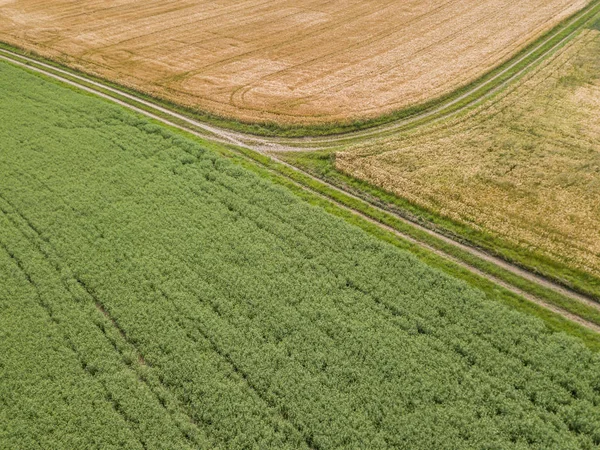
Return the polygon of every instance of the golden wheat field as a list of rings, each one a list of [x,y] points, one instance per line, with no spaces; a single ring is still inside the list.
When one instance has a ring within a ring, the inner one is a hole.
[[[335,156],[338,169],[367,180],[429,209],[481,230],[495,234],[526,249],[534,249],[552,258],[600,276],[600,32],[587,29],[558,54],[493,102],[475,110],[468,115],[406,135],[358,146]]]
[[[505,60],[555,25],[587,4],[587,0],[372,0],[271,0],[171,1],[143,0],[0,0],[0,40],[17,45],[119,83],[201,110],[244,121],[273,121],[281,123],[312,124],[370,118],[437,97],[471,81]]]

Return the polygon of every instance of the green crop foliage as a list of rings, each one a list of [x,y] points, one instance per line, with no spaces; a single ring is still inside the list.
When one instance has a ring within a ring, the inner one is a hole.
[[[0,448],[8,448],[492,448],[592,448],[600,444],[600,357],[571,336],[551,332],[542,321],[508,308],[474,288],[422,263],[413,255],[372,236],[201,145],[119,107],[3,63],[0,67],[0,346]]]

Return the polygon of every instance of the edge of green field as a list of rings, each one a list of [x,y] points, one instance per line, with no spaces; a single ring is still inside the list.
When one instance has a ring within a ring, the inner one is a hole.
[[[400,249],[408,251],[428,265],[438,269],[484,292],[487,296],[519,311],[533,315],[543,320],[552,332],[563,332],[579,338],[592,350],[600,352],[600,334],[536,304],[488,280],[433,252],[399,237],[395,233],[386,230],[349,210],[335,204],[329,199],[340,200],[332,195],[335,191],[318,194],[301,187],[297,178],[303,178],[307,181],[308,177],[291,169],[285,170],[285,166],[253,151],[229,145],[216,144],[160,122],[151,120],[155,123],[167,127],[172,131],[191,139],[205,147],[255,173],[261,177],[286,188],[305,201],[343,219],[347,222],[360,228],[372,236],[389,243]],[[600,311],[545,288],[539,287],[523,279],[523,289],[533,291],[542,298],[571,312],[577,311],[580,316],[600,325]],[[367,207],[359,209],[362,213],[371,216]],[[383,223],[383,217],[372,217],[378,222]],[[357,205],[347,205],[353,208]]]
[[[417,245],[413,244],[337,205],[328,199],[332,200],[360,212],[376,221],[409,235],[433,247],[441,250],[474,267],[492,275],[532,295],[592,322],[600,325],[600,312],[580,302],[538,285],[444,242],[437,238],[404,223],[391,214],[378,210],[365,201],[360,200],[338,191],[295,170],[254,151],[238,147],[213,143],[178,128],[144,116],[147,120],[197,141],[202,146],[234,161],[246,168],[273,182],[284,186],[306,201],[342,218],[375,236],[412,253],[428,264],[467,282],[508,305],[543,319],[552,331],[563,331],[583,339],[588,347],[600,351],[600,335],[555,313],[535,304],[460,266]],[[37,75],[58,84],[65,85],[64,83],[33,72]],[[149,110],[143,105],[128,101],[139,108]],[[79,88],[67,85],[70,89],[82,92]],[[172,123],[178,123],[172,117],[167,116]],[[300,185],[314,191],[310,193]],[[95,96],[95,94],[84,92],[86,95]]]
[[[496,77],[492,83],[452,104],[451,111],[459,110],[477,98],[490,92],[527,66],[541,54],[550,49],[566,36],[578,29],[585,27],[596,13],[596,9],[600,4],[600,0],[593,0],[585,7],[569,17],[528,45],[508,60],[475,80],[451,92],[421,104],[415,105],[373,118],[309,125],[285,125],[272,121],[261,121],[257,122],[243,121],[179,105],[166,99],[136,90],[86,72],[71,68],[66,57],[47,58],[26,49],[0,41],[0,47],[23,55],[32,56],[48,64],[75,74],[80,74],[143,99],[148,100],[203,122],[232,130],[261,136],[284,137],[330,136],[359,131],[387,124],[414,116],[434,109],[444,103],[458,99],[471,89]],[[511,67],[514,62],[528,53],[554,33],[557,34],[538,49],[518,63]],[[598,21],[594,27],[600,26]]]

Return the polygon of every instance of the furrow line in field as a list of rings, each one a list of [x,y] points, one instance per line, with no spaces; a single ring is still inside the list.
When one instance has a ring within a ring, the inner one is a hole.
[[[94,293],[87,284],[76,275],[72,273],[72,278],[83,290],[94,303],[95,308],[111,325],[117,332],[126,346],[133,350],[137,360],[131,364],[125,363],[125,355],[122,348],[110,337],[100,323],[94,323],[110,343],[124,364],[136,373],[137,380],[146,386],[167,413],[173,415],[166,403],[174,403],[194,428],[199,426],[195,419],[187,413],[179,401],[170,398],[166,399],[157,392],[153,384],[159,384],[167,393],[169,389],[152,374],[146,372],[144,377],[138,371],[136,365],[151,367],[146,361],[140,350],[129,338],[126,331],[110,313],[102,302]],[[9,205],[13,212],[23,223],[19,224],[15,218],[4,209],[0,202],[0,210],[19,231],[56,271],[70,295],[74,295],[72,288],[61,275],[62,269],[66,269],[71,272],[69,268],[60,266],[57,257],[52,258],[39,242],[34,241],[38,239],[42,241],[53,250],[52,244],[48,240],[44,239],[37,227],[3,196],[0,194],[0,201]],[[53,322],[61,329],[60,320],[56,318],[50,305],[44,302],[36,285],[20,261],[0,239],[0,247],[5,249],[38,293],[39,300]],[[71,350],[76,354],[81,363],[84,370],[88,367],[76,346],[65,333],[62,333]],[[128,421],[130,420],[123,411],[118,408],[118,402],[114,399],[105,385],[107,396],[117,411]],[[183,437],[195,446],[203,444],[184,430],[180,430]],[[23,230],[22,226],[29,228],[35,236],[30,236]],[[140,441],[144,448],[146,448],[145,442]],[[146,379],[152,377],[152,382]],[[87,369],[87,373],[93,376]]]
[[[293,427],[302,438],[309,449],[316,450],[319,448],[300,426],[292,420],[285,414],[281,410],[269,396],[253,383],[249,375],[231,356],[231,355],[220,346],[213,337],[194,321],[193,322],[193,327],[210,346],[213,351],[229,365],[234,373],[242,380],[249,390],[255,394],[270,410],[274,412],[284,421]],[[194,342],[198,340],[186,327],[181,318],[186,316],[185,312],[178,306],[176,302],[172,302],[172,305],[179,314],[179,325],[184,331],[187,337]],[[165,291],[159,287],[159,292],[165,299],[169,298]]]
[[[25,266],[20,258],[0,239],[0,249],[5,251],[27,281],[35,290],[38,303],[45,312],[53,325],[57,327],[66,345],[73,353],[80,366],[82,371],[90,377],[96,379],[95,374],[88,370],[88,364],[78,348],[69,336],[63,329],[60,319],[58,319],[50,304],[44,300],[41,294],[40,289]],[[132,423],[131,418],[120,407],[118,402],[112,395],[110,391],[102,381],[97,380],[103,387],[105,394],[105,400],[110,403],[114,411],[122,417],[126,424]],[[21,232],[26,239],[28,239],[17,226],[6,211],[0,208],[0,212],[7,217],[10,222]],[[147,448],[145,443],[138,435],[138,441],[143,448]]]
[[[297,431],[299,435],[303,437],[308,448],[315,449],[319,448],[305,434],[301,428],[283,413],[275,403],[253,383],[249,376],[230,355],[227,351],[223,350],[215,339],[198,325],[194,324],[193,329],[197,330],[213,351],[219,356],[244,383],[250,392],[254,393],[267,407]],[[72,277],[92,301],[97,311],[105,317],[127,345],[136,355],[136,363],[142,366],[153,367],[146,360],[142,352],[134,342],[132,342],[125,329],[110,312],[105,304],[89,283],[83,280],[77,275],[73,273]],[[153,374],[145,372],[145,377],[138,375],[139,382],[146,384],[159,402],[167,412],[171,413],[165,404],[165,399],[153,388],[153,384],[159,385],[166,391],[170,393],[168,401],[175,404],[193,426],[200,428],[202,426],[193,414],[182,403],[159,378]],[[197,337],[191,334],[189,329],[182,321],[186,314],[167,294],[161,287],[157,286],[159,292],[175,309],[179,315],[176,319],[182,331],[192,342],[198,342]],[[13,205],[0,194],[0,201],[6,202],[23,222],[24,226],[29,228],[35,236],[46,243],[53,250],[52,244],[42,237],[39,229]],[[27,236],[21,231],[30,242],[49,260],[48,255],[40,246],[33,242],[34,236]],[[178,255],[171,254],[172,257],[185,265],[187,261]],[[183,436],[197,445],[201,445],[191,438],[181,429]],[[124,356],[121,350],[113,342],[113,346],[120,355]],[[72,210],[71,205],[63,199],[63,203]],[[10,219],[13,224],[20,229],[14,219]],[[61,267],[55,266],[56,271],[60,272]],[[56,265],[58,259],[52,257]],[[151,378],[153,382],[148,382],[146,378]],[[163,246],[164,250],[168,252],[168,248]],[[147,281],[153,281],[146,276]],[[105,333],[106,338],[112,341]],[[84,236],[90,242],[89,237]]]

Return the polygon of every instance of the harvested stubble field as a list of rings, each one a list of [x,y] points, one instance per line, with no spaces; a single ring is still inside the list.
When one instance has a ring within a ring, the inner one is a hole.
[[[600,32],[593,29],[584,31],[564,49],[491,103],[481,106],[469,114],[411,133],[357,146],[336,155],[336,168],[379,186],[429,210],[491,235],[497,236],[528,252],[532,251],[570,267],[574,267],[596,277],[600,276],[600,98]]]
[[[472,81],[509,58],[520,49],[587,4],[587,0],[473,0],[343,1],[317,0],[173,1],[143,0],[81,1],[0,0],[0,40],[28,49],[91,73],[183,105],[225,117],[250,122],[272,121],[281,124],[319,124],[372,118],[436,98]]]
[[[0,447],[13,449],[80,448],[427,448],[592,448],[600,444],[600,357],[574,338],[551,332],[540,321],[502,306],[478,291],[423,264],[419,260],[302,201],[285,190],[207,150],[200,145],[121,108],[2,63],[0,67],[0,169]]]

